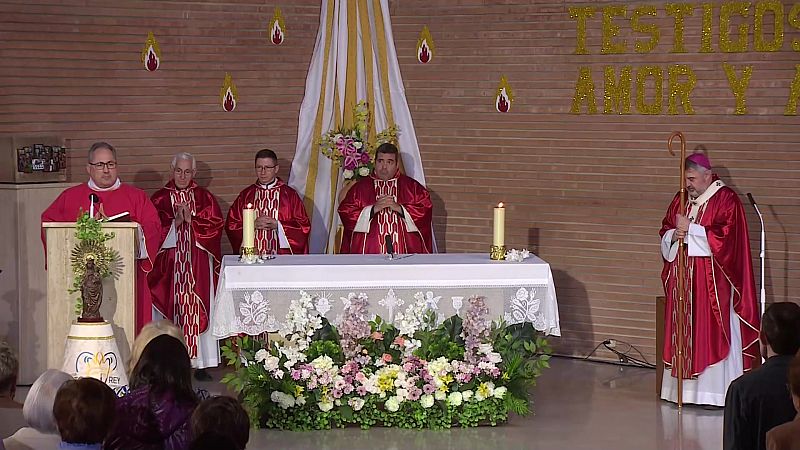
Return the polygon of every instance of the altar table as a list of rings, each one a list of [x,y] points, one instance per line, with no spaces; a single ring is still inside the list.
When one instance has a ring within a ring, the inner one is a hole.
[[[279,330],[292,300],[299,299],[304,291],[312,297],[316,311],[336,326],[340,321],[344,310],[354,296],[364,293],[369,297],[369,312],[391,322],[398,312],[403,312],[416,301],[424,302],[436,311],[438,320],[442,321],[454,314],[464,317],[470,297],[485,296],[490,319],[503,319],[508,323],[531,322],[536,329],[548,335],[560,336],[559,317],[555,289],[549,264],[534,255],[522,262],[490,261],[487,254],[404,254],[391,260],[385,255],[280,255],[261,264],[244,264],[234,255],[224,256],[211,319],[213,335],[220,339],[244,333],[252,335]]]

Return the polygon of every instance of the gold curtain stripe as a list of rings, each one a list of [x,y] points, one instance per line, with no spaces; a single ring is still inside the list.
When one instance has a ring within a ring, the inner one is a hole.
[[[373,9],[375,13],[376,35],[376,39],[378,46],[378,56],[381,87],[381,92],[384,99],[384,107],[385,105],[387,123],[390,125],[394,123],[393,112],[390,91],[388,71],[388,59],[385,30],[381,5],[381,0],[373,0]]]
[[[347,47],[347,63],[344,101],[342,114],[343,118],[344,127],[348,129],[352,128],[354,124],[353,116],[352,112],[357,103],[357,80],[358,74],[355,69],[357,66],[357,50],[358,42],[357,17],[357,0],[347,0],[347,30],[348,34]]]
[[[372,33],[367,0],[358,0],[358,10],[360,19],[365,76],[366,89],[367,95],[367,106],[371,112],[369,116],[368,131],[370,137],[374,139],[376,135],[375,106],[375,95],[373,69],[374,57],[372,43]]]
[[[384,101],[384,105],[386,113],[387,126],[395,124],[392,105],[389,81],[388,53],[387,49],[385,29],[381,5],[381,0],[373,0],[373,8],[375,13],[376,33],[376,39],[378,46],[378,59],[380,66],[379,74],[381,83],[381,90]],[[401,154],[398,163],[399,170],[403,173],[405,173],[402,155],[402,147],[400,151]]]
[[[319,163],[320,152],[317,143],[318,136],[322,135],[322,121],[325,107],[326,89],[326,83],[328,76],[328,69],[330,54],[332,31],[334,12],[334,0],[328,0],[326,20],[326,34],[320,92],[311,144],[309,165],[307,174],[304,204],[308,217],[311,217],[313,223],[313,209]]]

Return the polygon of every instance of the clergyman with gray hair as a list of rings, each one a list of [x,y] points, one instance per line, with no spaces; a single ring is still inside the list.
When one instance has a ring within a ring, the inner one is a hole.
[[[707,156],[696,152],[685,159],[685,184],[689,196],[682,211],[679,193],[675,195],[662,222],[660,233],[663,262],[662,280],[666,296],[664,362],[665,366],[661,394],[662,399],[675,402],[678,396],[678,377],[682,378],[683,403],[724,406],[727,387],[735,378],[757,366],[760,360],[759,336],[760,318],[754,280],[749,237],[744,208],[737,194],[716,175]],[[678,271],[679,267],[678,249],[681,239],[686,245],[686,270],[683,317],[678,317],[677,301],[679,297]],[[682,343],[682,359],[678,365],[678,341]],[[683,333],[678,333],[678,319],[683,322]]]
[[[162,237],[153,270],[148,279],[153,298],[153,305],[157,314],[175,323],[182,331],[192,364],[196,368],[195,377],[200,380],[211,380],[205,369],[219,365],[219,345],[210,328],[214,297],[221,261],[221,239],[224,221],[218,202],[208,190],[198,185],[195,179],[197,168],[195,157],[189,153],[182,152],[175,155],[170,166],[170,179],[165,186],[153,194],[152,201],[158,211]]]

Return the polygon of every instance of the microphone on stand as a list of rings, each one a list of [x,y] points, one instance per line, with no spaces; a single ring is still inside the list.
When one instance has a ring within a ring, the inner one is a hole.
[[[393,240],[391,234],[387,234],[386,236],[385,234],[385,243],[386,251],[389,256],[390,260],[394,259],[394,253],[395,255]]]
[[[765,310],[765,245],[765,230],[763,217],[751,193],[746,193],[747,196],[751,204],[754,208],[759,217],[761,225],[760,246],[760,252],[761,272],[760,283],[761,287],[760,291],[761,313],[762,315]]]
[[[99,203],[100,200],[98,196],[94,193],[90,193],[89,197],[90,203],[90,218],[94,219],[94,207],[95,203]]]

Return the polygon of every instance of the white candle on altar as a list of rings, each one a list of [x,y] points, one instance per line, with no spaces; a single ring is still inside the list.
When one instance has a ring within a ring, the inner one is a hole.
[[[505,215],[505,210],[504,205],[501,201],[494,209],[493,232],[493,245],[499,247],[504,246]]]
[[[256,210],[252,209],[252,204],[248,203],[246,208],[243,211],[243,240],[242,247],[247,248],[254,248],[255,224],[255,211]]]

